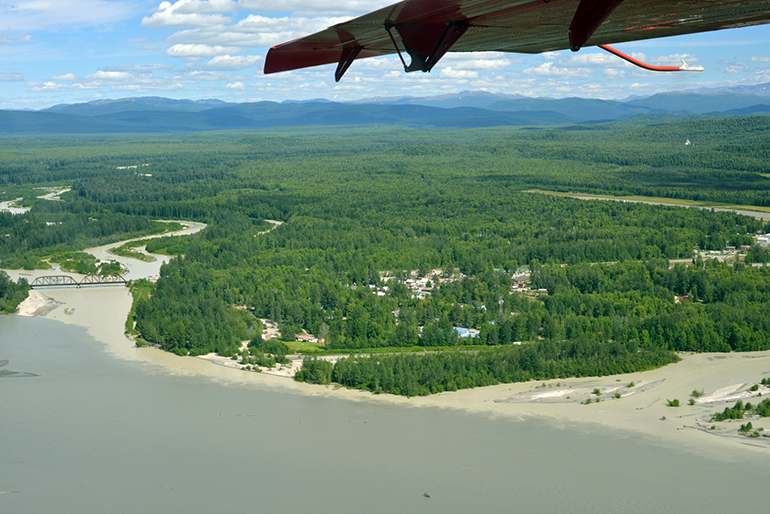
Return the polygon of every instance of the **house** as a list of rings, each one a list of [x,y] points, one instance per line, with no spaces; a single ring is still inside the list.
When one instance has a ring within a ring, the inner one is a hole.
[[[528,273],[520,273],[512,276],[512,284],[515,285],[519,284],[523,284],[529,281],[530,279],[530,274]]]
[[[316,343],[319,342],[318,338],[315,336],[308,334],[295,334],[295,336],[296,340],[304,342]]]
[[[461,327],[454,327],[454,329],[458,334],[460,338],[475,338],[479,336],[479,331],[474,329],[469,329]]]

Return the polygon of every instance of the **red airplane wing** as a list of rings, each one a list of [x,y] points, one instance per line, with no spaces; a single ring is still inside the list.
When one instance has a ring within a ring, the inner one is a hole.
[[[355,59],[397,53],[402,56],[406,71],[429,71],[450,48],[455,52],[494,51],[521,53],[536,53],[567,49],[577,50],[586,44],[600,45],[770,23],[770,0],[406,0],[302,38],[273,47],[267,54],[264,73],[272,73],[326,64],[338,63],[336,79],[340,78]],[[411,57],[411,63],[407,64],[402,54]]]

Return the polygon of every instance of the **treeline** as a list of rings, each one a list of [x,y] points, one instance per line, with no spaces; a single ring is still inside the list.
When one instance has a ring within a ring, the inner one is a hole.
[[[17,283],[12,281],[6,272],[0,270],[0,314],[6,314],[15,312],[19,304],[27,298],[30,289],[28,281],[24,278],[20,278]]]
[[[601,376],[646,370],[662,366],[680,360],[675,354],[661,349],[640,352],[633,348],[578,339],[568,342],[542,341],[538,343],[497,348],[490,351],[456,351],[421,354],[391,354],[364,356],[357,355],[339,359],[333,366],[317,359],[306,359],[303,365],[309,371],[295,375],[297,380],[318,383],[335,382],[348,387],[382,393],[415,396],[504,383],[586,376]]]
[[[163,349],[182,355],[198,355],[215,352],[225,355],[233,355],[242,340],[248,339],[248,327],[253,324],[249,314],[233,308],[235,298],[224,293],[218,286],[213,270],[202,270],[200,266],[193,263],[182,267],[162,266],[159,280],[149,299],[140,298],[135,303],[136,327],[146,341],[160,345]]]

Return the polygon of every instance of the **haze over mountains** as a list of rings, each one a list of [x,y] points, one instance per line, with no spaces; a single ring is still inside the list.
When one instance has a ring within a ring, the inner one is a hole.
[[[235,104],[216,100],[181,100],[153,97],[101,100],[78,104],[64,104],[38,111],[0,111],[0,134],[8,135],[31,134],[94,134],[191,132],[217,130],[273,128],[299,126],[348,125],[376,124],[433,128],[467,128],[511,125],[520,126],[555,125],[621,121],[638,115],[711,116],[766,115],[770,113],[770,83],[761,85],[664,93],[642,98],[633,97],[622,101],[578,98],[549,99],[487,93],[482,91],[427,97],[374,98],[348,103],[338,103],[322,99],[311,101],[262,102]]]

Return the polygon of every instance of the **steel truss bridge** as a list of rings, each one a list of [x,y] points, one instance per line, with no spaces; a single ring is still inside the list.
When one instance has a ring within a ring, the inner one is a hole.
[[[41,276],[34,279],[30,286],[31,288],[40,287],[60,287],[73,286],[79,288],[83,286],[98,285],[127,284],[127,280],[122,275],[88,275],[84,277],[78,282],[72,276],[66,275],[52,275],[50,276]]]

